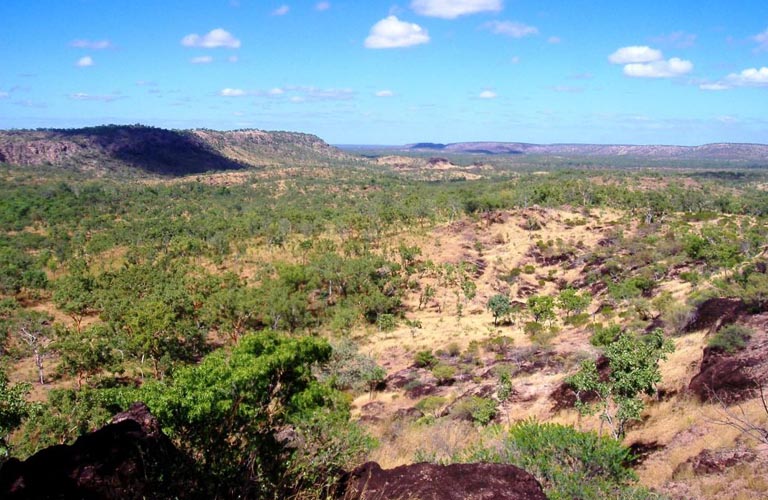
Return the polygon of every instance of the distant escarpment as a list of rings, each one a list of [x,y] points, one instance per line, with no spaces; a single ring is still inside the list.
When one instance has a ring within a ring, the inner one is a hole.
[[[0,162],[21,166],[48,165],[102,174],[111,171],[134,169],[153,174],[166,175],[182,175],[221,170],[235,170],[258,166],[284,166],[320,164],[347,158],[346,154],[332,147],[314,135],[289,132],[268,132],[259,130],[217,131],[203,129],[189,130],[169,130],[138,125],[126,126],[109,125],[89,128],[0,131]]]
[[[651,159],[678,160],[692,160],[711,159],[753,161],[768,161],[768,144],[719,143],[696,146],[651,145],[555,144],[537,144],[514,142],[461,142],[452,144],[421,143],[406,145],[406,149],[415,151],[422,150],[433,151],[437,150],[447,153],[453,153],[511,155],[546,155],[612,157],[639,157]]]

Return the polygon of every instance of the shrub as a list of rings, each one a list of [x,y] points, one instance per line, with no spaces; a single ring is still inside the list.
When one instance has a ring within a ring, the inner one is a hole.
[[[496,403],[494,400],[477,396],[472,396],[457,403],[453,409],[452,413],[459,418],[470,419],[480,425],[487,425],[495,416],[497,412]]]
[[[429,414],[436,418],[438,416],[437,414],[443,407],[447,401],[446,398],[439,396],[427,396],[419,401],[415,406],[418,410],[425,414]]]
[[[530,472],[540,481],[550,499],[563,500],[577,498],[585,500],[611,498],[653,498],[646,491],[630,486],[637,479],[633,471],[626,466],[631,458],[630,451],[618,441],[608,437],[602,437],[593,432],[580,432],[572,427],[558,424],[525,421],[516,424],[492,446],[476,449],[468,454],[467,461],[482,461],[513,464]]]
[[[595,324],[594,332],[590,339],[590,343],[597,347],[602,347],[613,343],[621,332],[621,327],[615,324],[611,324],[607,326],[603,326],[602,324]]]
[[[708,346],[714,349],[718,349],[731,354],[744,349],[754,332],[752,329],[744,325],[732,324],[720,329],[708,342]]]
[[[418,367],[424,368],[431,367],[437,364],[437,360],[431,350],[425,350],[417,352],[414,358],[414,364]]]
[[[563,319],[564,324],[573,326],[578,327],[586,325],[589,322],[590,316],[588,313],[580,313]]]
[[[454,342],[451,342],[446,348],[446,350],[449,356],[454,357],[458,356],[461,352],[461,349],[458,343]]]
[[[437,379],[438,385],[442,385],[448,383],[452,379],[456,372],[456,368],[453,366],[441,363],[440,363],[432,368],[431,372],[433,376]]]

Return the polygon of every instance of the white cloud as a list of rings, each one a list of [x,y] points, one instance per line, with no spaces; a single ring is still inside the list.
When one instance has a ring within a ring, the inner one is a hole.
[[[551,89],[552,91],[560,93],[580,93],[584,91],[583,87],[576,86],[562,85],[552,86]]]
[[[512,37],[517,39],[539,34],[539,30],[535,27],[514,21],[492,21],[482,25],[487,29],[488,29],[493,33]]]
[[[227,58],[227,60],[231,63],[235,63],[239,61],[239,59],[237,55],[232,55]]]
[[[690,72],[693,68],[693,64],[689,61],[676,58],[672,58],[668,60],[660,60],[647,63],[635,63],[624,65],[624,74],[631,77],[644,78],[669,78],[681,76]]]
[[[556,36],[550,36],[547,40],[548,43],[551,44],[558,44],[562,42],[562,40],[560,37]]]
[[[223,88],[219,93],[220,96],[227,97],[240,97],[245,96],[249,93],[242,89],[232,88]]]
[[[98,40],[76,39],[78,40],[73,40],[70,44],[71,47],[88,49],[93,50],[101,50],[115,48],[109,40]]]
[[[0,99],[5,99],[9,97],[10,96],[10,92],[0,91]]]
[[[380,90],[374,94],[378,97],[390,97],[394,96],[394,92],[390,90]]]
[[[491,11],[492,12],[497,12],[502,10],[503,4],[502,0],[413,0],[410,7],[417,13],[421,15],[446,19],[454,19],[460,16],[465,15]]]
[[[628,46],[617,50],[608,57],[609,61],[614,64],[648,63],[661,60],[663,56],[661,51],[645,46]]]
[[[768,67],[761,67],[760,69],[754,68],[745,69],[739,73],[731,74],[725,80],[732,85],[737,86],[741,86],[764,87],[768,86]]]
[[[268,91],[268,94],[274,96],[282,95],[286,92],[281,88],[273,88]]]
[[[755,49],[756,52],[768,52],[768,27],[767,29],[751,38],[759,44]]]
[[[296,103],[304,102],[305,100],[305,98],[300,96],[294,96],[290,98],[290,101]]]
[[[95,64],[93,58],[90,56],[84,56],[79,59],[75,64],[78,67],[82,67],[80,68],[93,66]]]
[[[490,90],[486,90],[481,92],[478,96],[481,99],[493,99],[497,97],[496,93]]]
[[[181,45],[189,47],[212,48],[224,47],[229,48],[239,48],[241,45],[241,41],[235,38],[232,34],[221,28],[217,28],[204,35],[190,34],[182,38]]]
[[[699,89],[709,91],[718,91],[727,90],[731,87],[721,82],[717,82],[715,83],[703,83],[699,85]]]
[[[315,10],[320,11],[324,11],[330,9],[331,5],[330,2],[326,1],[322,1],[315,4]]]
[[[189,60],[193,64],[208,64],[212,62],[213,62],[213,57],[209,56],[197,56],[199,57],[194,57]]]
[[[73,93],[68,96],[71,100],[82,101],[88,101],[111,102],[125,97],[120,95],[115,94],[111,95],[96,95],[85,93],[79,92],[77,93]]]
[[[289,13],[290,9],[291,8],[287,5],[283,5],[275,9],[272,13],[272,15],[279,16],[283,16]]]
[[[391,15],[373,25],[367,38],[364,44],[366,48],[379,49],[405,47],[428,43],[430,39],[428,32],[417,24],[400,21],[396,16]]]
[[[516,64],[520,63],[521,59],[519,56],[513,56],[510,61],[512,64]]]

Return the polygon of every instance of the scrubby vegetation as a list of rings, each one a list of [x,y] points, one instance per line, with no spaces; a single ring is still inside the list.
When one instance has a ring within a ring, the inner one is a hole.
[[[4,374],[0,378],[0,452],[23,457],[96,428],[135,400],[145,401],[177,446],[192,458],[216,496],[321,498],[332,493],[341,472],[369,458],[394,466],[420,457],[437,461],[486,460],[517,464],[537,475],[552,498],[653,498],[641,484],[664,492],[673,472],[656,473],[653,454],[643,465],[633,465],[627,446],[650,435],[668,445],[693,425],[703,425],[685,392],[706,344],[733,356],[761,334],[753,326],[768,304],[766,244],[768,201],[763,171],[728,172],[692,168],[653,173],[630,169],[576,169],[543,158],[460,165],[453,171],[403,171],[366,161],[340,159],[321,165],[242,170],[168,180],[150,177],[120,182],[47,167],[0,167],[0,336]],[[696,313],[709,299],[732,299],[737,316],[709,321]],[[665,418],[680,427],[660,429]],[[691,456],[676,450],[678,463]]]

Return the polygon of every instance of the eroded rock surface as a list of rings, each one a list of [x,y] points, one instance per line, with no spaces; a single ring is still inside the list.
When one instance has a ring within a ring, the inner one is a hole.
[[[376,462],[369,462],[355,469],[348,477],[345,500],[404,500],[408,499],[431,500],[545,500],[546,496],[537,480],[530,473],[511,465],[478,463],[474,464],[454,464],[445,466],[423,463],[404,466],[383,470]]]

